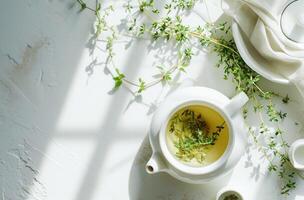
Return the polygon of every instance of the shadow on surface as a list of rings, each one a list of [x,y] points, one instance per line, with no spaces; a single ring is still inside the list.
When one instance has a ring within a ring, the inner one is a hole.
[[[63,107],[73,79],[89,33],[88,29],[94,19],[93,15],[86,13],[77,14],[78,9],[73,0],[63,1],[55,0],[51,1],[7,1],[1,3],[0,11],[1,43],[0,52],[5,52],[9,56],[1,57],[0,96],[0,170],[1,199],[41,199],[47,197],[47,189],[40,178],[42,164],[47,157],[44,152],[48,149],[60,114]],[[55,170],[52,175],[58,175]]]
[[[211,200],[215,199],[216,194],[219,189],[226,185],[230,176],[226,174],[224,179],[212,181],[207,184],[190,184],[181,182],[176,179],[165,173],[161,173],[150,175],[145,170],[145,166],[151,155],[152,151],[149,142],[148,136],[146,136],[136,156],[131,169],[129,180],[129,196],[130,200],[157,200],[155,199],[163,200],[167,199],[182,200],[186,199],[199,200]]]

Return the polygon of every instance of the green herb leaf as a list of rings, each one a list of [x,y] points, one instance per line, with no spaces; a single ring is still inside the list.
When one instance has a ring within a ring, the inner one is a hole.
[[[288,97],[288,93],[282,100],[283,103],[288,104],[290,100],[289,95]]]
[[[115,69],[115,70],[117,74],[117,76],[114,76],[113,79],[115,82],[114,88],[117,89],[122,85],[123,81],[123,80],[125,77],[125,75],[121,73],[118,69]]]
[[[140,78],[139,79],[139,86],[138,93],[142,93],[146,88],[145,82]]]
[[[79,3],[81,7],[80,11],[82,11],[87,8],[87,6],[85,2],[82,1],[84,0],[77,0],[78,4]]]

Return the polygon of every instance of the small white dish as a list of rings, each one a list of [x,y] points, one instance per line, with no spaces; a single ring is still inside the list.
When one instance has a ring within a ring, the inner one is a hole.
[[[300,140],[296,140],[290,147],[289,152],[289,158],[291,162],[291,163],[295,169],[299,170],[304,171],[304,139],[298,139]]]
[[[233,20],[232,23],[232,33],[238,50],[241,56],[247,65],[252,69],[265,78],[273,82],[279,83],[282,84],[290,84],[290,81],[275,70],[275,66],[271,66],[271,64],[265,59],[261,56],[246,37],[244,37],[244,34],[237,23]]]
[[[223,188],[217,193],[216,200],[244,200],[244,198],[240,191],[239,191],[234,188],[228,186]],[[230,195],[230,199],[229,197]]]

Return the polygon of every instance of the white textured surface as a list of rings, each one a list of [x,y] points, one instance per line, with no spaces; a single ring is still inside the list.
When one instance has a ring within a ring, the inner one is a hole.
[[[93,52],[89,42],[94,16],[89,12],[77,13],[78,9],[73,0],[9,0],[0,2],[0,200],[57,200],[61,199],[70,200],[120,200],[125,199],[138,200],[201,199],[204,194],[211,200],[215,189],[210,189],[210,193],[201,192],[201,187],[210,188],[206,186],[195,186],[181,183],[165,175],[149,176],[144,173],[143,166],[149,154],[149,148],[145,142],[139,150],[148,130],[151,114],[158,102],[165,93],[160,86],[151,89],[141,98],[135,98],[125,87],[115,93],[111,92],[113,82],[101,63],[104,59],[104,54],[98,50]],[[139,75],[150,77],[151,72],[155,73],[152,63],[160,52],[156,49],[148,50],[145,41],[132,43],[125,54],[125,43],[115,46],[118,58],[117,65],[135,81]],[[230,180],[233,185],[246,180],[245,187],[249,188],[248,194],[265,194],[260,199],[279,199],[276,195],[278,186],[274,177],[260,171],[260,164],[248,162],[249,156],[244,156],[243,161],[238,166]],[[189,76],[194,77],[200,85],[208,86],[219,90],[230,97],[234,94],[233,87],[229,82],[222,80],[221,72],[213,66],[214,58],[201,53],[193,61]],[[289,199],[304,199],[303,184]],[[294,112],[290,119],[298,119],[298,113]],[[299,137],[298,130],[294,130],[295,137]],[[279,90],[290,90],[285,87]]]

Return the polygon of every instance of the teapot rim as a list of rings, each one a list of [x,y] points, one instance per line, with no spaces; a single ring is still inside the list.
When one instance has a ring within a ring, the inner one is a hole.
[[[172,108],[168,115],[167,114],[166,120],[162,123],[158,139],[159,139],[160,149],[165,158],[171,166],[181,172],[191,175],[199,175],[211,173],[217,170],[221,167],[225,165],[226,162],[231,154],[234,143],[234,127],[232,121],[232,119],[222,106],[221,107],[215,103],[208,101],[200,99],[201,100],[195,99],[196,100],[191,99],[187,99],[180,102]],[[178,110],[190,105],[203,105],[211,108],[220,114],[224,119],[226,123],[229,130],[229,138],[227,146],[223,154],[217,160],[210,164],[205,166],[200,167],[192,166],[183,163],[173,156],[173,155],[168,148],[166,140],[166,131],[167,125],[172,115]]]

